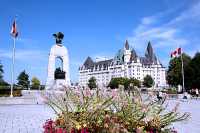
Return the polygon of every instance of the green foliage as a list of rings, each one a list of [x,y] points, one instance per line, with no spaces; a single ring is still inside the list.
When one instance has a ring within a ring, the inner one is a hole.
[[[150,75],[146,75],[144,78],[143,85],[148,88],[152,87],[154,85],[154,81],[152,77]]]
[[[10,84],[3,80],[0,81],[0,86],[9,86]]]
[[[0,81],[4,80],[3,79],[3,72],[4,74],[3,68],[3,66],[0,61]]]
[[[109,85],[108,83],[108,87],[110,87],[112,89],[118,88],[120,84],[121,85],[124,85],[124,88],[126,88],[125,85],[127,86],[128,82],[126,78],[119,77],[117,78],[113,78],[111,79]]]
[[[199,52],[195,54],[195,55],[189,64],[186,68],[185,72],[186,76],[185,74],[186,80],[185,78],[186,87],[191,88],[200,88],[200,54]]]
[[[182,55],[183,59],[184,68],[185,86],[186,89],[199,88],[200,88],[200,68],[200,54],[198,51],[192,59],[191,58],[191,57],[185,54]],[[179,85],[182,85],[182,70],[181,57],[178,57],[171,59],[169,64],[169,68],[167,72],[167,79],[169,84],[176,87]]]
[[[29,76],[25,71],[26,70],[22,71],[19,75],[17,79],[18,81],[18,83],[17,84],[22,86],[22,87],[27,89],[30,85]]]
[[[141,82],[138,80],[134,78],[130,78],[129,81],[129,83],[132,83],[134,87],[135,86],[136,86],[140,88],[141,86]]]
[[[167,94],[177,94],[177,88],[168,88],[166,91]]]
[[[0,85],[3,86],[10,85],[5,81],[4,81],[3,77],[4,69],[3,71],[3,66],[0,61]]]
[[[9,90],[10,92],[11,86],[9,85],[0,85],[0,90]],[[18,90],[23,88],[22,87],[17,85],[14,85],[14,89]]]
[[[9,97],[11,92],[10,87],[11,86],[0,86],[0,97]],[[15,86],[14,87],[13,92],[13,96],[16,97],[22,96],[21,91],[21,89],[19,87]]]
[[[31,81],[31,88],[34,89],[39,89],[40,85],[40,80],[38,78],[34,77],[33,77]]]
[[[88,81],[88,87],[91,89],[97,88],[96,78],[95,77],[91,77]]]
[[[108,87],[110,87],[112,89],[118,88],[120,86],[118,85],[123,85],[124,87],[124,89],[129,89],[130,84],[132,84],[134,86],[140,87],[141,85],[140,86],[140,81],[134,78],[129,78],[131,79],[120,77],[116,78],[112,78],[110,82],[109,83]]]
[[[182,85],[182,69],[181,56],[177,57],[176,57],[170,60],[169,67],[167,73],[167,78],[168,84],[169,84],[176,87],[179,85]],[[187,55],[184,52],[182,55],[184,67],[184,70],[186,70],[187,66],[189,71],[190,68],[188,66],[189,62],[190,64],[191,58],[191,57]],[[186,75],[185,77],[187,77]]]

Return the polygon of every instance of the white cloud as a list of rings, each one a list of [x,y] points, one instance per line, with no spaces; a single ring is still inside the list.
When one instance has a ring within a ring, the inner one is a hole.
[[[141,23],[145,25],[149,25],[155,23],[156,21],[154,20],[156,20],[154,16],[149,16],[151,17],[146,17],[142,18]]]
[[[99,53],[92,56],[92,57],[94,61],[101,61],[105,60],[112,59],[114,55],[113,53]]]
[[[159,52],[158,55],[161,52],[167,56],[170,52],[172,50],[181,45],[181,46],[186,47],[192,42],[192,37],[189,39],[184,36],[185,31],[186,30],[182,28],[192,24],[196,22],[200,22],[200,11],[199,13],[200,6],[200,2],[197,3],[193,3],[189,8],[182,11],[175,17],[171,18],[170,17],[169,13],[170,14],[174,13],[177,10],[171,10],[163,12],[150,16],[145,17],[141,19],[141,23],[137,26],[133,32],[133,35],[128,37],[128,39],[130,43],[136,50],[139,54],[141,56],[145,55],[144,54],[144,50],[146,49],[147,43],[149,41],[151,41],[155,50],[155,51]],[[162,20],[166,18],[164,17],[169,17],[170,19],[167,22]],[[165,62],[167,62],[166,60],[165,58]],[[200,39],[197,40],[200,41]]]
[[[200,21],[200,10],[199,12],[200,6],[200,2],[197,2],[193,4],[192,7],[191,7],[188,9],[184,11],[178,16],[170,21],[169,24],[170,25],[176,24],[175,25],[179,23],[188,23],[186,22],[190,23],[195,21]]]
[[[35,60],[36,61],[47,60],[48,58],[48,54],[45,52],[39,50],[25,49],[17,49],[15,53],[15,59],[18,60],[28,62],[26,61],[31,61]],[[4,50],[1,49],[0,52],[0,57],[5,58],[12,58],[12,51]]]
[[[29,38],[17,38],[17,40],[16,41],[26,45],[33,45],[38,44],[40,43],[36,40]]]

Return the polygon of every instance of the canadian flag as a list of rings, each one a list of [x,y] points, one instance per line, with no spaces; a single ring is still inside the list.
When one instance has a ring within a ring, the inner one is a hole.
[[[11,32],[10,32],[12,36],[16,38],[18,35],[17,26],[16,21],[15,19],[12,25]]]
[[[176,57],[180,55],[181,55],[182,51],[181,48],[177,48],[175,51],[171,52],[171,58]]]

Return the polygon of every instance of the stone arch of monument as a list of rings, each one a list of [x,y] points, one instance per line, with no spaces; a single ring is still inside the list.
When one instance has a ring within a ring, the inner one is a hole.
[[[66,47],[60,44],[56,44],[54,45],[53,45],[50,51],[48,65],[47,79],[46,84],[46,89],[58,89],[64,85],[66,86],[70,86],[70,82],[69,67],[69,60],[68,51]],[[55,64],[56,58],[60,58],[62,61],[62,71],[66,72],[65,73],[65,78],[63,79],[55,79]]]
[[[55,66],[57,68],[61,68],[59,69],[63,70],[63,61],[62,57],[59,56],[55,58]],[[56,65],[58,65],[58,61],[59,63],[59,67],[57,66]]]

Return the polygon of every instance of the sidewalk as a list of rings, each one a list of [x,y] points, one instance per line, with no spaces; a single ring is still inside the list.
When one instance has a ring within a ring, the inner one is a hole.
[[[53,110],[46,105],[0,105],[0,133],[42,133],[43,131],[43,125],[46,120],[54,117],[54,113]]]
[[[44,104],[44,101],[42,97],[42,93],[41,91],[33,90],[29,91],[27,90],[23,90],[22,92],[22,96],[20,97],[0,97],[0,105],[18,105],[22,104],[20,105],[25,104],[25,105],[28,104],[26,105],[34,104],[32,105],[37,104]]]

